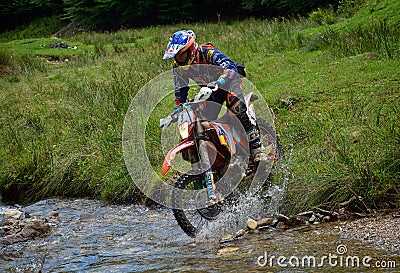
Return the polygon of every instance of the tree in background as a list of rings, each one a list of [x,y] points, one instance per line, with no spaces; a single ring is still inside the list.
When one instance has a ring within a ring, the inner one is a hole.
[[[60,15],[63,13],[64,5],[63,0],[14,0],[10,1],[4,0],[0,0],[0,32],[9,29],[13,29],[17,26],[23,25],[28,23],[35,19],[45,17],[49,17],[55,15]]]
[[[318,8],[330,5],[337,7],[340,0],[230,0],[196,0],[136,0],[132,1],[126,0],[16,0],[10,1],[0,0],[0,31],[14,28],[19,25],[25,24],[37,18],[54,16],[71,21],[92,29],[117,29],[123,27],[136,27],[160,24],[171,24],[184,21],[197,21],[226,19],[253,16],[265,18],[270,18],[278,16],[304,15]]]

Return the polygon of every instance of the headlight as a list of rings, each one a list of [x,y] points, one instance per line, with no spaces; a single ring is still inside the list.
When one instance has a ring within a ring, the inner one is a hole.
[[[180,134],[182,138],[183,139],[184,139],[188,138],[189,134],[189,125],[187,121],[185,121],[179,125],[178,128]]]

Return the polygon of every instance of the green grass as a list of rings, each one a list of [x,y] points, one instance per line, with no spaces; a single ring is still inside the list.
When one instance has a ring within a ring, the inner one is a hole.
[[[143,201],[125,167],[121,138],[125,114],[135,94],[155,76],[170,69],[172,63],[160,60],[171,32],[182,28],[194,29],[200,42],[212,41],[216,46],[237,61],[245,62],[249,80],[254,83],[274,112],[276,127],[285,151],[294,150],[286,155],[290,173],[286,196],[287,210],[293,212],[320,205],[333,207],[338,203],[349,199],[354,192],[362,196],[371,209],[393,208],[399,205],[400,179],[400,109],[399,104],[400,84],[399,17],[393,10],[399,10],[397,0],[369,1],[358,10],[347,8],[346,13],[338,14],[334,25],[333,11],[320,11],[309,18],[265,20],[251,19],[227,23],[179,25],[124,30],[113,33],[82,33],[62,39],[27,37],[21,40],[4,40],[16,36],[9,32],[0,45],[0,193],[4,199],[27,203],[51,196],[87,196],[117,202]],[[146,149],[155,168],[159,169],[163,159],[160,148],[158,118],[172,111],[173,99],[162,103],[151,118],[146,131]],[[45,46],[56,41],[64,41],[77,49],[50,48]],[[362,204],[355,202],[354,209],[365,210]],[[342,21],[343,14],[355,15]],[[280,176],[276,176],[274,183],[281,183]],[[329,24],[325,23],[324,16],[329,16]]]

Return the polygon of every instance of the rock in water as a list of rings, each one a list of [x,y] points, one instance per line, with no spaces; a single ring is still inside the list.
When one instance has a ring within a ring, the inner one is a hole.
[[[14,209],[8,209],[10,210],[6,210],[3,214],[4,217],[7,218],[13,218],[17,220],[20,219],[23,213],[24,212]]]
[[[251,230],[255,230],[257,227],[257,221],[256,221],[253,219],[249,218],[247,221],[247,227]]]
[[[289,217],[286,216],[282,214],[277,214],[276,217],[279,221],[284,223],[284,224],[288,225],[290,224],[290,220]]]
[[[263,227],[268,226],[272,224],[274,219],[272,218],[266,217],[268,218],[263,218],[257,221],[257,227]]]
[[[0,239],[0,244],[8,245],[33,239],[37,237],[43,236],[48,234],[51,230],[50,225],[49,225],[43,220],[38,219],[34,219],[26,223],[24,227],[20,232],[8,235]]]

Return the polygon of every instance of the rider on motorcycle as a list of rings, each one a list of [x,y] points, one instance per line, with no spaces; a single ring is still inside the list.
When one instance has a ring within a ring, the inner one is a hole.
[[[185,103],[188,95],[189,87],[189,77],[201,86],[206,86],[213,90],[218,88],[208,100],[215,102],[221,105],[225,102],[228,109],[237,116],[244,128],[248,137],[249,144],[254,161],[259,161],[265,157],[261,144],[259,131],[250,121],[247,114],[247,108],[244,100],[241,81],[236,64],[224,54],[217,49],[210,43],[199,45],[195,42],[196,37],[193,31],[189,30],[181,30],[176,32],[172,35],[164,53],[163,59],[175,58],[173,65],[175,90],[175,106],[174,111],[179,111],[181,103]],[[211,110],[212,119],[216,118],[221,108],[213,106]],[[202,65],[208,65],[212,65],[205,71],[201,72]],[[213,67],[215,73],[209,73]]]

